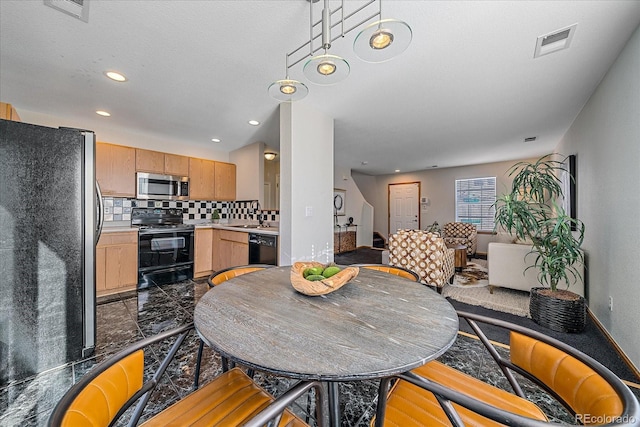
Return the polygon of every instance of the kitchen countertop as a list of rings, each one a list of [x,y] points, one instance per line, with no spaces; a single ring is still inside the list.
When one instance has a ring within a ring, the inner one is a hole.
[[[271,226],[267,227],[257,228],[253,224],[249,227],[244,227],[243,224],[216,224],[209,222],[205,222],[203,223],[196,223],[194,224],[196,228],[211,228],[227,230],[232,231],[252,233],[262,234],[267,235],[279,235],[279,228]]]
[[[137,232],[137,227],[132,227],[128,221],[124,223],[126,224],[119,224],[121,223],[111,225],[111,224],[107,225],[107,223],[105,223],[102,229],[102,233],[128,232]]]
[[[245,224],[228,224],[230,223],[215,224],[209,221],[188,220],[184,223],[193,225],[197,228],[212,228],[251,233],[270,235],[279,235],[279,228],[276,226],[272,226],[261,228],[251,228],[257,224],[248,224],[252,227],[243,227]],[[137,227],[132,227],[129,221],[117,221],[119,222],[105,223],[102,230],[103,233],[125,232],[136,231],[137,233]]]

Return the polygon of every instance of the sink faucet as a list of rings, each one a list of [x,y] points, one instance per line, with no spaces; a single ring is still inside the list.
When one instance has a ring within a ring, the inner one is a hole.
[[[250,209],[249,213],[251,214],[253,219],[255,219],[255,216],[257,213],[258,217],[258,221],[261,226],[263,223],[263,217],[261,214],[261,209],[260,204],[258,200],[253,200],[250,205]]]

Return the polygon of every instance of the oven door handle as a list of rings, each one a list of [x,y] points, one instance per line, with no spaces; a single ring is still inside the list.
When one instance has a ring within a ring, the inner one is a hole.
[[[164,238],[152,238],[150,241],[150,249],[153,251],[163,251],[181,249],[185,248],[186,244],[186,239],[183,237],[166,237]]]

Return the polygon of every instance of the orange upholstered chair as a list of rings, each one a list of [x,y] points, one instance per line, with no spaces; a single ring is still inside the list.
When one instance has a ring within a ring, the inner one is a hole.
[[[183,343],[189,341],[188,336],[195,329],[191,323],[134,344],[96,366],[66,393],[56,406],[50,417],[48,425],[52,427],[62,426],[67,427],[85,426],[104,427],[115,424],[124,413],[130,414],[130,425],[137,425],[142,414],[162,375],[168,371],[172,361]],[[285,407],[313,387],[319,392],[319,383],[311,382],[298,383],[287,392],[273,406],[274,398],[237,367],[221,374],[205,385],[152,416],[140,425],[147,427],[174,425],[186,426],[193,425],[261,425],[281,415],[278,426],[304,427],[308,425]],[[164,360],[155,361],[145,368],[145,357],[152,361],[161,347],[156,344],[174,340]],[[180,372],[194,372],[198,375],[198,367],[179,366]],[[158,366],[159,361],[159,367],[145,380],[145,371],[154,366]],[[145,349],[152,346],[154,350],[145,356]],[[135,403],[135,411],[125,411]]]
[[[535,331],[503,321],[465,312],[458,312],[459,317],[464,318],[476,333],[510,384],[513,392],[498,388],[437,361],[432,361],[410,372],[398,375],[399,379],[387,393],[390,382],[388,378],[381,381],[376,417],[372,421],[372,426],[402,426],[406,427],[429,426],[498,426],[507,425],[521,427],[545,426],[550,424],[544,411],[527,398],[514,373],[524,376],[550,395],[571,412],[577,425],[640,426],[640,403],[626,385],[609,370],[585,354],[559,341]],[[510,330],[510,354],[508,358],[502,357],[484,333],[479,324]]]
[[[228,280],[241,275],[256,271],[262,270],[268,268],[275,267],[272,265],[255,264],[246,265],[236,266],[224,269],[213,273],[208,279],[208,283],[210,287],[216,286]]]
[[[419,276],[414,272],[405,268],[394,266],[387,265],[383,264],[355,264],[354,267],[365,268],[380,271],[401,277],[417,282],[420,282]]]

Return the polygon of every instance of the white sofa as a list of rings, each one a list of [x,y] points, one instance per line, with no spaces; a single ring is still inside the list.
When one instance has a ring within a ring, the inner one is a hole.
[[[490,286],[503,287],[513,289],[528,291],[533,287],[542,287],[537,279],[538,268],[530,268],[523,274],[526,268],[534,263],[536,255],[534,254],[527,255],[532,249],[531,245],[523,244],[492,242],[488,244],[488,280]],[[565,289],[578,294],[584,296],[584,266],[580,265],[577,269],[580,273],[582,279],[571,283],[568,289],[565,281],[558,284],[558,289]]]

